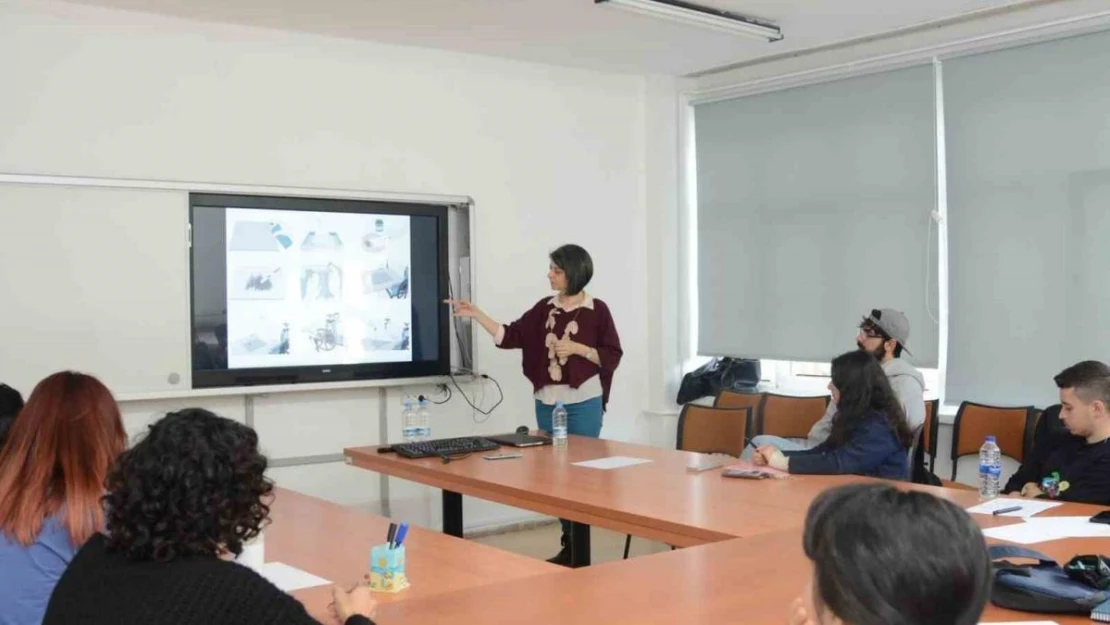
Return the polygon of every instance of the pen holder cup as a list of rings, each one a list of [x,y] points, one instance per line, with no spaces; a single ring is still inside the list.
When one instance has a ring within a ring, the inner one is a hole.
[[[371,590],[380,592],[397,593],[409,587],[409,583],[406,575],[406,553],[404,545],[392,548],[387,544],[373,546],[371,551],[369,580]]]

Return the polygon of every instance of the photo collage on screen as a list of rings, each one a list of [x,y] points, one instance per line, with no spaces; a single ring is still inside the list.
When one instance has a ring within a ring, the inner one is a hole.
[[[412,309],[410,299],[411,219],[404,215],[229,208],[226,212],[227,257],[228,364],[230,369],[319,365],[407,362],[412,360]]]

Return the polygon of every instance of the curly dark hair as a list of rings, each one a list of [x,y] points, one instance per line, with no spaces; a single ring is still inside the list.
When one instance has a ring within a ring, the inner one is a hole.
[[[253,429],[205,410],[193,408],[170,413],[151,426],[143,439],[120,457],[108,478],[107,494],[104,498],[109,548],[123,552],[131,559],[165,562],[181,556],[198,555],[241,554],[244,543],[259,535],[268,520],[273,483],[264,476],[268,459],[258,451],[258,436]]]

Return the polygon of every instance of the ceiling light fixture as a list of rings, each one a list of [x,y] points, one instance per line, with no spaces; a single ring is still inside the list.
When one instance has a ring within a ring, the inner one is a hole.
[[[731,12],[689,3],[681,0],[595,0],[595,4],[604,5],[684,24],[763,39],[771,42],[783,39],[782,31],[776,25]]]

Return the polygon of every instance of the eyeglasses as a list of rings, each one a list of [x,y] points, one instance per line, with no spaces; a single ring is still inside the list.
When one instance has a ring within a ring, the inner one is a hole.
[[[871,326],[864,325],[860,327],[860,331],[868,338],[885,338],[884,334],[879,330]]]
[[[871,319],[865,319],[859,326],[860,331],[868,338],[878,338],[885,341],[891,339],[891,337],[874,323]]]

